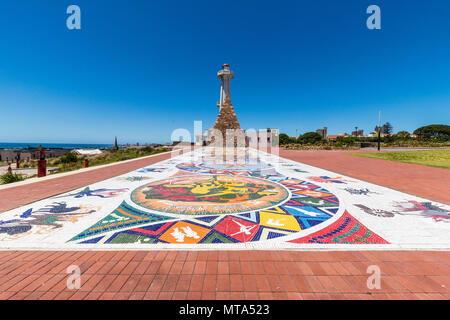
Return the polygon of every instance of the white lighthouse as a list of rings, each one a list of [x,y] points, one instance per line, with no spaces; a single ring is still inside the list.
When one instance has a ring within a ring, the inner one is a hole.
[[[229,65],[227,64],[223,64],[222,69],[217,73],[217,77],[221,79],[220,101],[217,106],[221,109],[225,102],[226,100],[231,101],[230,96],[230,79],[234,79],[234,74],[230,69]]]

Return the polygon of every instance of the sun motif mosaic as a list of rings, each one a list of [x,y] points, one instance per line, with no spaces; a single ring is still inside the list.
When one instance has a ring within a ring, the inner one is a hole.
[[[183,248],[209,247],[216,248],[264,248],[333,247],[371,245],[392,245],[392,240],[403,247],[409,243],[416,245],[421,241],[425,247],[432,240],[439,244],[450,243],[449,226],[450,207],[338,175],[324,170],[304,165],[267,154],[245,154],[244,162],[236,157],[234,162],[222,163],[205,154],[197,158],[183,155],[107,180],[0,214],[0,247],[17,248],[27,247],[54,248],[104,247],[113,248],[124,246],[128,248],[147,246]],[[414,229],[418,225],[426,227],[419,230]],[[424,235],[425,230],[429,230],[430,234]]]
[[[255,242],[274,239],[297,233],[322,223],[333,217],[339,209],[339,199],[329,191],[307,181],[278,176],[275,180],[280,184],[273,183],[273,188],[266,188],[270,180],[265,181],[251,177],[219,176],[210,175],[208,176],[182,176],[175,179],[153,182],[149,187],[158,186],[156,194],[160,195],[159,186],[164,184],[169,186],[178,185],[183,186],[188,182],[192,189],[192,181],[207,182],[208,187],[206,191],[202,189],[202,194],[207,192],[211,183],[214,187],[218,178],[227,183],[233,182],[232,186],[234,191],[243,194],[248,193],[250,187],[252,193],[264,192],[260,195],[253,195],[257,200],[269,196],[277,195],[279,204],[274,203],[269,207],[258,210],[253,210],[242,213],[228,212],[227,214],[213,215],[198,211],[193,212],[200,216],[188,219],[175,219],[166,215],[151,213],[138,209],[124,201],[112,214],[75,237],[72,241],[90,238],[81,242],[85,244],[102,242],[106,244],[127,243],[168,243],[177,244],[184,243],[188,244],[199,243],[238,243]],[[150,185],[145,185],[137,190],[146,190]],[[225,198],[225,202],[219,204],[228,204],[229,199]],[[150,195],[154,197],[154,192],[151,187]],[[175,201],[180,193],[174,193]],[[150,221],[161,222],[148,225]],[[186,198],[181,198],[181,203],[185,203]],[[256,188],[256,184],[260,184],[260,189]],[[280,190],[280,194],[276,194],[275,190]]]
[[[287,189],[276,183],[270,181],[250,177],[219,175],[195,175],[193,176],[183,176],[154,182],[143,186],[133,191],[131,195],[132,201],[142,207],[158,211],[176,214],[191,215],[230,214],[250,211],[275,206],[286,200],[289,194]]]

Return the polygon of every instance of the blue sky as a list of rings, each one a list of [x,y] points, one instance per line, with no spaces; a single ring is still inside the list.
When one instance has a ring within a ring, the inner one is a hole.
[[[205,128],[212,126],[218,113],[219,84],[216,73],[223,63],[229,63],[236,75],[231,84],[231,99],[243,128],[277,128],[291,135],[327,126],[330,134],[352,131],[356,125],[369,133],[378,122],[378,110],[382,109],[382,122],[390,121],[395,131],[406,130],[411,131],[426,124],[450,124],[450,2],[445,0],[413,1],[351,0],[329,1],[203,0],[180,1],[170,0],[135,1],[117,0],[29,0],[25,1],[1,1],[0,9],[0,142],[112,143],[115,135],[119,136],[119,143],[168,142],[172,131],[177,128],[193,129],[193,120],[203,120]],[[367,30],[365,9],[372,4],[380,5],[382,13],[382,30]],[[66,29],[66,8],[73,3],[79,5],[82,12],[82,30]]]

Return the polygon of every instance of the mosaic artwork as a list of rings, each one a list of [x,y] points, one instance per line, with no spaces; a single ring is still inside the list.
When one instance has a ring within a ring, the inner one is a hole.
[[[127,248],[212,248],[221,249],[258,248],[340,248],[381,246],[385,248],[446,248],[450,242],[450,207],[396,191],[254,150],[236,153],[230,152],[232,162],[223,162],[205,147],[194,152],[186,153],[141,169],[0,214],[0,248],[115,248],[123,246]]]
[[[141,226],[122,231],[118,231],[113,234],[84,241],[82,243],[96,243],[100,242],[107,243],[132,243],[136,241],[141,241],[155,243],[244,243],[279,238],[315,226],[333,217],[339,209],[339,200],[327,190],[306,181],[284,177],[280,183],[292,193],[290,199],[281,205],[272,207],[243,214],[216,215],[180,220],[178,222],[157,224],[149,228]],[[111,231],[148,223],[149,216],[155,221],[160,221],[174,219],[165,215],[148,213],[135,209],[124,201],[113,213],[106,218],[106,222],[102,220],[74,238],[76,240]],[[216,178],[211,174],[210,179]],[[230,176],[221,176],[225,179]]]
[[[270,164],[262,162],[257,159],[253,159],[247,158],[240,160],[236,159],[236,162],[230,163],[216,163],[219,161],[211,160],[209,163],[206,157],[201,161],[194,162],[188,163],[183,163],[176,166],[181,170],[195,173],[206,174],[218,174],[241,175],[247,175],[254,176],[258,177],[276,173],[275,169]]]
[[[345,188],[345,190],[353,195],[363,195],[367,196],[371,194],[377,194],[377,193],[372,191],[367,188],[361,189],[349,188]]]
[[[345,211],[343,215],[333,224],[319,231],[307,236],[292,240],[289,242],[296,243],[317,243],[321,244],[332,243],[350,244],[354,243],[375,244],[387,244],[388,242],[363,225],[346,211]]]
[[[133,191],[131,197],[133,202],[145,208],[163,212],[167,212],[177,214],[196,215],[225,214],[243,212],[259,209],[276,205],[285,200],[288,196],[287,190],[281,186],[273,182],[265,180],[246,177],[241,177],[222,175],[195,175],[193,176],[185,176],[154,182],[143,186]]]
[[[395,213],[384,210],[375,208],[370,208],[364,205],[360,204],[355,204],[356,207],[358,207],[364,211],[364,212],[374,216],[381,217],[393,217]]]
[[[122,181],[133,182],[145,180],[149,179],[148,177],[138,176],[131,176],[127,177],[121,177],[117,178],[118,181]]]
[[[355,206],[359,207],[365,212],[372,215],[383,217],[393,217],[396,215],[410,215],[428,218],[430,218],[438,222],[450,222],[450,211],[442,208],[429,202],[408,201],[404,202],[397,202],[393,205],[394,209],[392,212],[374,208],[370,208],[360,204],[355,204]]]
[[[332,178],[327,176],[322,176],[316,177],[312,176],[314,177],[309,177],[309,179],[316,182],[327,183],[340,183],[345,184],[351,182],[355,182],[357,181],[347,180],[341,177],[336,177]]]
[[[40,234],[45,234],[50,232],[55,229],[62,228],[65,223],[76,223],[84,216],[96,212],[100,208],[89,205],[82,205],[70,207],[64,202],[56,202],[35,211],[31,208],[10,220],[0,221],[0,240],[14,240],[31,233]]]
[[[88,187],[86,187],[86,188],[78,192],[60,196],[54,197],[55,199],[57,198],[72,197],[77,198],[88,197],[92,197],[109,198],[117,196],[127,191],[129,189],[108,189],[104,188],[100,189],[92,190]]]

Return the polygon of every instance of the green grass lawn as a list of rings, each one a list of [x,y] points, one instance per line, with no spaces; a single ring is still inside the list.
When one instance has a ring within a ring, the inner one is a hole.
[[[423,165],[442,168],[450,169],[450,149],[445,149],[443,150],[437,150],[415,151],[408,151],[386,152],[379,152],[357,153],[351,153],[350,155],[380,159]]]

